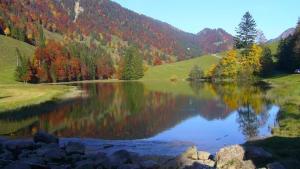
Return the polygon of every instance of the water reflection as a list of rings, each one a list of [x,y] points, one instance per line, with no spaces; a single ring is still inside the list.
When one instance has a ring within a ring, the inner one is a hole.
[[[270,114],[274,108],[271,102],[266,99],[264,89],[258,86],[231,84],[209,84],[211,83],[191,84],[185,83],[180,86],[174,86],[173,92],[169,84],[145,84],[137,82],[127,82],[123,83],[106,83],[80,84],[80,87],[87,92],[88,97],[84,97],[59,103],[46,103],[42,105],[30,107],[0,115],[0,135],[11,135],[17,137],[28,137],[38,130],[44,130],[65,137],[76,137],[110,139],[123,140],[139,139],[178,140],[196,142],[205,141],[207,145],[212,139],[217,140],[227,134],[231,142],[239,142],[259,136],[270,134],[269,126],[274,124],[275,116],[277,112]],[[167,92],[161,92],[166,88],[170,90]],[[183,90],[178,92],[179,88]]]

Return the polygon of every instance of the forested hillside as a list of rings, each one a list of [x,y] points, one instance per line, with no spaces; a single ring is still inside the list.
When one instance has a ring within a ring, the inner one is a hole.
[[[65,41],[87,41],[91,39],[95,39],[102,44],[115,49],[119,48],[126,47],[128,43],[137,45],[142,50],[144,59],[150,64],[155,64],[155,61],[160,60],[168,63],[193,57],[208,53],[215,53],[232,48],[232,36],[227,33],[223,30],[210,31],[205,34],[200,34],[196,35],[184,32],[170,25],[143,15],[138,14],[122,7],[120,5],[109,0],[83,0],[79,1],[71,0],[27,0],[21,1],[13,0],[9,1],[5,0],[0,0],[0,33],[7,34],[17,39],[33,44],[37,44],[38,32],[38,25],[42,25],[47,30],[53,33],[57,33],[62,35]],[[117,57],[123,54],[119,51],[110,51],[109,53]]]

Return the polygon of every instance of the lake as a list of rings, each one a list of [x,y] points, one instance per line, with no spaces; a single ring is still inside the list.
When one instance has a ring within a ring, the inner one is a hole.
[[[114,83],[94,83],[74,84],[84,91],[81,97],[64,101],[46,103],[0,114],[0,135],[16,138],[30,138],[37,130],[44,130],[64,138],[77,138],[86,142],[91,147],[97,147],[101,149],[101,145],[114,145],[102,147],[107,148],[112,147],[125,148],[145,154],[163,154],[170,155],[179,153],[191,145],[197,145],[199,149],[214,152],[226,145],[243,143],[248,140],[270,136],[272,127],[276,125],[277,114],[279,109],[268,96],[268,90],[267,86],[255,85],[221,84],[179,82],[175,83],[167,82],[116,82]]]

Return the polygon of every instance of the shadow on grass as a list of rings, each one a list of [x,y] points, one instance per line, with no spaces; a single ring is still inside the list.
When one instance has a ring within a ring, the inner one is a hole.
[[[11,97],[12,96],[4,96],[0,97],[0,99],[3,99]]]
[[[271,161],[278,161],[288,169],[300,169],[300,137],[293,137],[295,138],[289,137],[283,137],[275,136],[273,137],[267,138],[265,139],[247,142],[245,145],[252,146],[258,146],[263,148],[267,151],[271,153],[272,153],[273,157]],[[260,161],[254,160],[252,160],[254,164],[258,167],[265,165],[270,162],[270,161],[264,162],[266,163]]]

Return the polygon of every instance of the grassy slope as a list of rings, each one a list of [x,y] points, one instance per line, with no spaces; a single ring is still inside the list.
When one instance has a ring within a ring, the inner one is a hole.
[[[21,52],[21,53],[28,57],[32,56],[34,52],[34,47],[30,45],[20,41],[7,37],[0,35],[0,112],[8,110],[22,107],[28,105],[37,104],[56,98],[69,91],[74,89],[70,87],[64,86],[44,85],[46,84],[40,85],[33,85],[20,83],[15,81],[14,76],[14,72],[16,64],[16,46]]]
[[[178,80],[184,80],[187,78],[190,71],[194,65],[196,65],[200,66],[203,70],[207,70],[211,65],[217,63],[219,59],[215,56],[210,55],[207,55],[203,56],[184,61],[174,63],[151,67],[149,69],[145,74],[145,76],[141,79],[145,81],[150,80],[170,80],[171,77],[176,76]]]
[[[22,53],[24,55],[28,57],[32,56],[34,52],[34,47],[28,44],[15,40],[11,38],[0,35],[0,61],[1,59],[0,66],[0,84],[16,83],[14,79],[14,72],[16,64],[17,57],[16,56],[16,48],[18,48]]]

